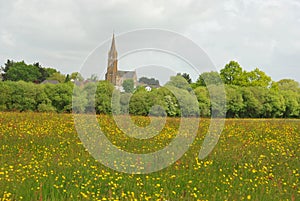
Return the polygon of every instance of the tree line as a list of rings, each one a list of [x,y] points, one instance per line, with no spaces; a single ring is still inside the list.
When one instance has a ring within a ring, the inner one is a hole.
[[[23,77],[24,79],[13,77],[8,72],[16,72],[15,67],[22,73],[21,67],[23,62],[15,62],[8,67],[9,70],[3,70],[3,82],[0,82],[0,111],[28,111],[51,112],[65,112],[90,113],[92,112],[110,114],[156,115],[163,116],[195,116],[210,117],[213,112],[217,116],[224,116],[232,118],[300,118],[300,90],[299,83],[294,80],[288,79],[284,79],[277,82],[274,81],[262,71],[257,68],[250,72],[244,71],[237,61],[231,61],[219,72],[214,71],[201,73],[196,82],[192,81],[187,73],[180,74],[170,77],[170,79],[164,86],[147,91],[143,85],[133,89],[128,81],[125,88],[126,92],[117,91],[112,84],[106,81],[94,81],[86,82],[78,86],[69,81],[71,76],[65,76],[63,81],[62,79],[59,84],[37,84],[43,79],[51,78],[53,73],[43,73],[39,64],[31,65],[36,67],[37,71],[31,75],[32,71],[26,71],[28,75]],[[224,88],[226,96],[226,108],[218,107],[221,105],[218,98],[212,99],[212,95],[217,96],[221,94]],[[157,81],[152,80],[155,85]],[[54,73],[60,73],[56,70]]]
[[[2,73],[0,78],[4,81],[23,81],[28,82],[41,83],[46,80],[55,80],[61,83],[70,81],[71,79],[83,81],[83,77],[77,72],[75,72],[69,75],[69,74],[65,75],[56,70],[56,69],[48,67],[42,67],[38,62],[31,64],[27,64],[23,61],[16,62],[12,60],[7,60],[7,61],[1,68]]]

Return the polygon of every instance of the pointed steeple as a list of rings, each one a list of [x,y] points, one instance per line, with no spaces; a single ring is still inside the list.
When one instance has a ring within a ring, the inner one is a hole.
[[[114,34],[113,32],[112,41],[111,47],[109,53],[109,58],[115,60],[117,59],[117,53],[115,43],[115,39]]]
[[[105,79],[109,81],[113,84],[116,85],[118,69],[117,65],[118,65],[117,53],[115,44],[115,40],[114,33],[113,33],[111,46],[110,50],[108,54],[108,60],[107,73],[105,75]]]

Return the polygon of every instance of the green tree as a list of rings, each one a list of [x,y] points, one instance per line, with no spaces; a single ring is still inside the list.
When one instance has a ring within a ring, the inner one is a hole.
[[[9,86],[10,90],[10,94],[9,98],[7,102],[7,108],[8,110],[17,111],[34,111],[37,109],[36,94],[37,89],[38,85],[32,83],[28,83],[23,81],[20,81],[16,82],[6,82]]]
[[[173,98],[170,98],[170,96],[165,96],[165,100],[167,105],[167,114],[172,114],[172,116],[175,111],[173,110],[178,108],[178,113],[176,110],[176,114],[180,116],[199,116],[199,109],[197,100],[191,87],[188,83],[185,78],[184,78],[180,75],[176,75],[178,76],[173,76],[171,77],[169,83],[168,81],[164,87],[170,91],[176,101],[173,101]]]
[[[272,79],[271,81],[271,77],[268,76],[262,71],[257,68],[253,69],[255,70],[246,73],[247,80],[248,82],[248,86],[255,86],[262,87],[266,87],[270,86]]]
[[[220,74],[221,78],[225,84],[243,86],[247,86],[248,84],[248,82],[246,78],[246,73],[239,64],[238,62],[234,61],[230,61],[228,64],[227,63],[223,69],[221,69]]]
[[[224,117],[226,114],[226,107],[225,109],[226,103],[226,98],[225,100],[226,93],[223,86],[221,85],[211,85],[207,86],[209,92],[210,104],[211,108],[210,110],[211,116],[216,117]]]
[[[48,98],[51,100],[52,106],[56,108],[57,112],[70,112],[72,109],[72,101],[73,89],[74,85],[71,83],[62,83],[54,85],[52,84],[45,84],[44,88],[45,92],[46,93]]]
[[[244,107],[242,94],[240,91],[238,86],[235,86],[229,85],[227,86],[226,87],[226,104],[227,108],[226,117],[234,118],[239,117],[239,115]]]
[[[130,98],[132,94],[128,93],[124,93],[120,94],[120,113],[123,114],[128,114],[129,112],[129,106]]]
[[[245,118],[249,117],[253,118],[257,118],[260,117],[263,107],[263,106],[255,96],[254,94],[255,92],[256,91],[250,89],[255,87],[243,87],[239,90],[242,95],[243,102],[244,106],[239,113],[239,117]],[[257,88],[254,89],[258,90]]]
[[[39,85],[22,81],[15,82],[9,81],[0,83],[0,110],[21,111],[38,111],[42,112],[55,111],[55,108],[51,105],[51,101],[48,97],[44,90],[45,85]]]
[[[75,85],[74,86],[72,100],[72,111],[75,113],[81,113],[85,112],[85,111],[87,104],[87,96],[86,91],[82,88]]]
[[[142,83],[143,83],[150,86],[159,86],[159,81],[153,78],[141,77],[140,79],[139,77],[139,82]]]
[[[45,91],[45,85],[35,85],[39,87],[36,90],[37,96],[36,94],[37,111],[42,112],[56,112],[56,108],[52,105],[52,101],[48,97]]]
[[[56,69],[52,68],[48,68],[50,67],[46,68],[42,68],[46,71],[47,75],[46,79],[50,79],[48,78],[50,77],[55,73],[59,73]]]
[[[268,118],[282,117],[284,113],[285,109],[285,104],[283,96],[277,91],[276,90],[268,89],[260,87],[251,87],[251,91],[252,91],[256,98],[262,106],[259,117]]]
[[[178,72],[177,77],[178,75],[183,77],[188,83],[189,84],[193,83],[192,82],[192,81],[189,74],[187,73],[182,73],[184,74],[179,73]]]
[[[125,92],[128,93],[132,93],[134,90],[134,80],[132,79],[127,79],[123,81],[122,86]]]
[[[10,65],[7,71],[4,75],[4,80],[18,81],[22,80],[28,82],[38,82],[41,76],[42,76],[40,72],[38,67],[33,65],[28,65],[23,61],[19,62],[13,63],[8,65]]]
[[[285,110],[283,114],[284,119],[285,118],[292,117],[298,117],[299,115],[299,107],[300,102],[298,102],[299,97],[299,93],[297,93],[291,90],[281,90],[280,93],[284,99],[285,106]]]
[[[270,118],[279,117],[283,117],[285,109],[285,101],[282,95],[278,93],[279,92],[273,90],[269,90],[265,97],[265,101],[263,105],[264,107],[264,113],[265,111],[264,117]]]
[[[65,82],[66,78],[65,75],[64,75],[59,72],[57,72],[53,73],[49,78],[48,76],[48,80],[56,80],[61,83]]]
[[[279,84],[277,82],[273,81],[272,80],[269,88],[273,90],[278,91],[279,89]]]
[[[297,107],[296,116],[298,118],[300,118],[300,92],[298,92],[297,95],[298,109]]]
[[[46,79],[50,76],[55,72],[57,72],[55,69],[51,68],[44,68],[38,63],[40,62],[33,63],[32,65],[28,65],[23,61],[19,62],[15,62],[10,60],[7,60],[7,64],[6,62],[3,68],[2,66],[1,68],[3,72],[3,80],[7,80],[16,81],[21,80],[29,82],[33,82],[40,83]]]
[[[32,65],[34,66],[38,69],[40,73],[40,77],[38,77],[38,81],[36,82],[40,83],[47,79],[47,78],[49,75],[47,71],[38,63],[40,62],[37,62]]]
[[[165,86],[168,90],[170,90],[176,99],[177,104],[178,102],[179,114],[181,116],[198,116],[199,114],[199,110],[198,103],[196,98],[193,94],[192,88],[191,87],[184,77],[180,75],[175,75],[177,76],[172,76],[170,77],[170,81],[167,82]]]
[[[38,105],[38,110],[37,108],[38,112],[48,112],[46,113],[51,112],[56,112],[56,108],[54,107],[50,104],[47,104],[43,103]]]
[[[129,113],[132,114],[137,115],[141,115],[145,116],[148,115],[150,109],[152,104],[151,103],[149,100],[151,100],[150,97],[150,93],[149,93],[144,90],[140,90],[132,95],[130,100],[129,107]]]
[[[56,108],[52,105],[52,102],[48,97],[45,91],[45,85],[38,85],[40,86],[38,91],[37,92],[37,96],[36,100],[37,104],[37,111],[42,112],[56,112]]]
[[[168,116],[176,116],[180,115],[180,109],[179,109],[177,101],[175,97],[170,95],[166,95],[165,97],[164,95],[164,100],[166,104],[166,112]]]
[[[140,88],[131,96],[127,94],[129,93],[125,93],[121,100],[122,100],[123,109],[121,110],[126,111],[127,107],[126,107],[125,103],[127,104],[130,98],[129,107],[129,112],[130,114],[139,115],[149,115],[164,116],[167,106],[164,100],[164,97],[165,93],[169,93],[164,89],[163,88],[155,89],[150,92],[146,91],[145,88]]]
[[[285,90],[285,91],[289,90],[297,92],[299,92],[300,85],[297,81],[290,79],[283,79],[277,82],[278,86],[279,89],[281,90]]]
[[[188,82],[187,82],[185,78],[184,78],[180,75],[175,75],[177,76],[172,76],[170,77],[170,81],[168,81],[165,85],[166,87],[171,86],[181,89],[189,91],[192,91],[192,89]]]
[[[161,109],[163,108],[166,113],[169,116],[177,116],[180,114],[180,110],[178,104],[178,102],[176,98],[173,93],[172,93],[168,87],[161,87],[157,89],[153,89],[150,94],[151,98],[151,101],[154,103],[151,105],[158,105],[162,107],[162,108],[158,108],[156,109]],[[160,114],[163,115],[163,113]]]
[[[11,88],[8,84],[8,82],[1,82],[0,80],[0,111],[4,111],[4,110],[8,109],[7,106],[7,104],[9,104],[10,97],[12,93],[12,89]]]
[[[114,90],[112,96],[111,100],[112,110],[112,114],[119,114],[121,113],[121,109],[120,100],[121,94],[119,90]]]
[[[6,74],[10,68],[11,67],[13,66],[15,62],[13,60],[9,60],[9,58],[6,63],[5,63],[3,68],[1,65],[1,71],[4,72],[0,75],[2,75],[2,78],[5,82],[7,80],[6,75]]]
[[[152,116],[163,116],[161,117],[167,116],[167,114],[164,108],[165,107],[163,107],[160,105],[155,105],[153,106],[152,106],[149,112],[149,115]]]
[[[83,81],[84,79],[82,75],[78,72],[74,72],[70,75],[70,79],[78,81]]]
[[[68,73],[67,75],[64,82],[66,83],[71,81],[70,76]]]
[[[98,113],[111,114],[112,112],[111,102],[112,94],[114,90],[114,87],[110,82],[106,81],[99,81],[97,87],[95,96],[96,102],[95,101],[96,112]]]
[[[97,87],[97,83],[95,82],[89,82],[84,85],[83,90],[86,94],[87,102],[85,109],[85,112],[89,113],[93,113],[97,110],[95,110],[96,106],[95,101],[96,103],[95,99],[95,95]]]
[[[196,96],[198,101],[200,113],[200,116],[205,117],[209,117],[210,115],[210,101],[208,92],[206,87],[200,86],[193,90]]]
[[[202,86],[215,85],[219,85],[223,83],[222,81],[219,73],[215,71],[210,71],[212,72],[204,72],[201,74],[199,76],[196,82],[196,86]]]

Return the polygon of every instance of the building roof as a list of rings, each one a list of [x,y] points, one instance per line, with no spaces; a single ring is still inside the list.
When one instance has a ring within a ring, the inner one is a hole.
[[[134,79],[136,75],[136,72],[134,71],[118,71],[117,74],[119,77],[122,77],[126,79]]]

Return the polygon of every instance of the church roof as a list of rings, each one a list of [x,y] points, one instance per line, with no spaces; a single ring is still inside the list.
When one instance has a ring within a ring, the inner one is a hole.
[[[134,79],[136,75],[136,72],[134,71],[118,71],[117,74],[119,77],[122,77],[126,79]]]

